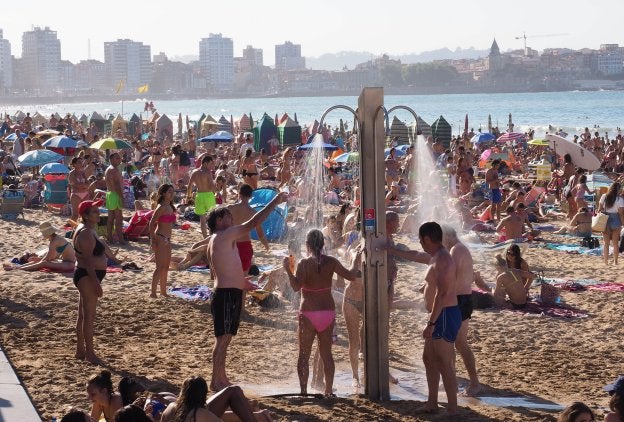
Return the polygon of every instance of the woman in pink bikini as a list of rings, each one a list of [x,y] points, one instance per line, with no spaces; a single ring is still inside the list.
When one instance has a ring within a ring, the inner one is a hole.
[[[81,202],[89,199],[89,182],[88,182],[84,167],[84,160],[80,157],[74,157],[71,161],[72,170],[69,172],[68,179],[71,192],[70,200],[72,211],[71,219],[74,221],[78,221],[79,214],[78,211],[78,207]]]
[[[175,208],[173,204],[174,192],[173,186],[169,184],[164,184],[159,187],[156,200],[157,206],[151,219],[149,225],[150,242],[153,250],[156,267],[153,274],[151,293],[150,297],[155,298],[156,294],[157,286],[160,285],[160,292],[161,296],[167,296],[167,282],[169,267],[171,259],[171,240],[172,227],[176,220]]]
[[[335,322],[335,305],[331,292],[332,280],[334,273],[351,281],[360,276],[360,268],[361,251],[355,256],[351,270],[346,269],[336,258],[322,254],[324,243],[324,236],[320,230],[314,229],[308,232],[306,241],[309,257],[301,260],[297,265],[296,274],[292,273],[288,257],[284,258],[283,265],[289,278],[290,283],[294,291],[301,291],[301,299],[299,315],[299,354],[297,368],[300,382],[301,394],[306,396],[309,373],[309,359],[314,338],[318,336],[319,352],[323,362],[325,381],[325,397],[333,396],[334,361],[331,350],[333,329]]]

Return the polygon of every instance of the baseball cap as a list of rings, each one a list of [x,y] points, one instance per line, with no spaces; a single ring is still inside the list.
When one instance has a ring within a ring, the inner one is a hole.
[[[97,207],[101,206],[104,202],[102,199],[95,201],[89,200],[83,201],[79,204],[78,209],[78,211],[80,215],[84,214],[89,211],[91,207]]]
[[[624,395],[624,375],[620,375],[613,383],[606,385],[603,389],[611,394],[617,393],[621,395]]]

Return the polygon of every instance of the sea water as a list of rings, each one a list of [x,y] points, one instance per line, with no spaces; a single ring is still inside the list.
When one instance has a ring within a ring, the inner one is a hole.
[[[617,127],[624,127],[624,91],[566,92],[473,94],[409,95],[388,95],[383,99],[387,109],[396,105],[405,105],[414,109],[429,125],[441,115],[452,125],[453,134],[457,135],[464,130],[465,118],[468,113],[469,129],[487,131],[488,115],[491,115],[492,125],[506,131],[510,112],[515,131],[525,131],[531,128],[535,130],[537,136],[542,136],[546,132],[561,129],[569,133],[578,133],[588,126],[593,133],[595,125],[602,136],[606,130],[611,138],[617,134]],[[292,119],[296,113],[299,124],[311,126],[314,120],[318,120],[326,109],[338,103],[357,107],[357,96],[335,96],[328,97],[249,98],[190,100],[157,100],[154,104],[159,114],[167,114],[176,123],[178,112],[196,121],[204,112],[218,118],[223,115],[229,120],[232,115],[235,121],[245,114],[251,114],[256,121],[266,112],[270,115],[288,113]],[[37,110],[46,117],[56,112],[62,115],[69,113],[90,115],[94,111],[104,114],[121,114],[127,119],[134,113],[149,116],[144,110],[145,97],[131,101],[99,102],[42,105],[38,104],[0,106],[0,112],[12,114],[19,110],[33,114]],[[353,117],[350,112],[337,109],[325,121],[335,128],[341,118],[346,122],[348,130],[353,129]],[[394,115],[408,124],[413,122],[413,116],[399,109]]]

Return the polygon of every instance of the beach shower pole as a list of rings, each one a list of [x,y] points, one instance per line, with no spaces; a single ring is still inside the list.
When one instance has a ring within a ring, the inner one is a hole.
[[[383,118],[388,116],[383,105],[383,88],[364,88],[358,100],[358,114],[360,126],[360,194],[362,223],[361,227],[365,250],[362,272],[365,305],[364,309],[365,387],[367,396],[373,400],[389,400],[389,361],[388,342],[389,324],[387,280],[387,255],[383,246],[386,242],[385,184],[383,160],[385,134]]]

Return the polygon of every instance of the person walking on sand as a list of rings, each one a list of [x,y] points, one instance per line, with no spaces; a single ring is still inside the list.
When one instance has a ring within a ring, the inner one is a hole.
[[[501,217],[501,213],[502,193],[500,187],[500,182],[499,178],[498,169],[500,164],[500,160],[496,159],[491,162],[491,168],[487,170],[485,176],[485,180],[488,186],[491,191],[491,212],[492,218],[500,221]]]
[[[249,204],[253,191],[252,187],[247,184],[243,184],[239,189],[239,202],[228,206],[228,210],[232,213],[233,224],[241,224],[253,217],[256,212]],[[250,236],[250,232],[246,232],[242,236],[236,243],[240,257],[244,274],[247,275],[251,266],[253,257],[253,247]],[[270,249],[269,245],[260,223],[255,228],[259,239],[268,253]]]
[[[210,386],[211,390],[218,391],[232,384],[227,377],[225,368],[227,349],[233,337],[237,334],[242,306],[243,290],[245,286],[245,276],[236,242],[267,218],[274,208],[279,204],[287,200],[287,194],[281,192],[259,212],[242,224],[234,224],[231,211],[226,207],[219,207],[212,210],[208,216],[207,223],[211,234],[207,247],[207,259],[210,264],[211,276],[215,279],[214,288],[214,295],[211,306],[214,324],[214,334],[216,339],[212,354],[213,371]]]
[[[202,159],[200,168],[192,171],[187,190],[187,200],[192,198],[193,185],[197,187],[197,192],[195,198],[195,214],[200,216],[200,221],[201,231],[204,238],[208,236],[206,224],[206,213],[213,209],[216,205],[215,186],[212,173],[213,169],[213,160],[211,156],[205,155]]]
[[[107,226],[107,240],[112,243],[113,235],[113,224],[119,244],[125,244],[123,236],[123,183],[122,176],[117,167],[121,164],[122,159],[119,153],[114,153],[109,156],[110,164],[105,172],[105,180],[107,188],[106,199],[106,207],[108,211]]]

